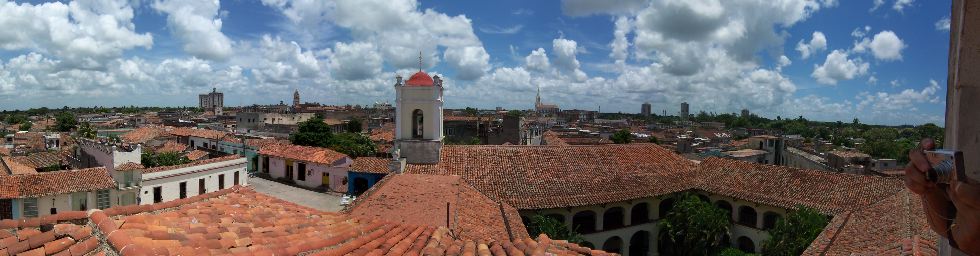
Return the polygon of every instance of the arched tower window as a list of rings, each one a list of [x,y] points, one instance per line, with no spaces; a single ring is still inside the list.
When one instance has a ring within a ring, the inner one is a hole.
[[[422,110],[418,109],[417,109],[413,111],[412,116],[412,138],[419,139],[423,138],[423,114]]]

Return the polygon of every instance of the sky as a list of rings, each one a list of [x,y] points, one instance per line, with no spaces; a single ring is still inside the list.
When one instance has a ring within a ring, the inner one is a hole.
[[[532,109],[538,88],[544,102],[558,104],[562,108],[638,113],[643,102],[651,102],[654,112],[677,115],[681,101],[690,103],[692,112],[735,113],[745,108],[762,117],[803,117],[813,120],[849,122],[856,117],[864,123],[893,125],[935,123],[942,125],[944,118],[951,1],[895,0],[666,0],[662,1],[516,0],[485,1],[347,0],[82,0],[55,2],[0,0],[0,43],[0,109],[9,110],[37,107],[88,106],[196,106],[198,95],[215,89],[224,93],[226,106],[292,102],[292,93],[298,89],[303,101],[334,105],[394,102],[395,75],[407,77],[421,69],[445,79],[445,107]]]

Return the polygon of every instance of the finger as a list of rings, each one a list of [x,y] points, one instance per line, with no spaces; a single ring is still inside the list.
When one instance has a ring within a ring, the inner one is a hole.
[[[924,174],[916,169],[911,165],[906,168],[905,182],[907,187],[912,191],[918,194],[923,194],[929,187],[930,182],[928,182]]]
[[[919,172],[925,172],[931,168],[931,167],[928,161],[925,157],[923,150],[930,150],[934,149],[935,145],[934,140],[926,138],[922,140],[917,147],[909,151],[910,166],[915,166]]]

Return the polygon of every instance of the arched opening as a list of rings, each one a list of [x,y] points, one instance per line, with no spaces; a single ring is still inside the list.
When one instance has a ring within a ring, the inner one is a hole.
[[[630,240],[629,251],[629,255],[634,256],[644,256],[649,254],[649,249],[650,233],[647,231],[639,231],[634,233]]]
[[[730,221],[732,218],[732,205],[726,201],[724,200],[720,200],[715,202],[715,206],[722,210],[726,211],[729,217],[728,218]]]
[[[616,236],[615,236],[608,239],[603,243],[602,250],[610,253],[614,253],[621,254],[622,252],[623,241],[620,237]]]
[[[610,209],[606,210],[603,216],[603,229],[606,230],[621,228],[624,226],[624,209],[621,207],[615,207]]]
[[[774,228],[776,224],[781,217],[779,214],[772,212],[765,212],[763,216],[763,229],[768,230]]]
[[[631,210],[631,225],[635,225],[642,224],[646,223],[650,221],[649,214],[649,207],[647,203],[640,203],[633,206]]]
[[[596,231],[596,215],[593,211],[587,210],[576,213],[573,217],[573,228],[576,232],[581,234],[592,233]]]
[[[422,110],[418,109],[415,109],[412,113],[412,138],[419,139],[423,138],[423,114]]]
[[[667,198],[660,202],[659,207],[659,215],[658,215],[660,219],[665,218],[668,212],[672,209],[674,202],[673,198]]]
[[[737,238],[737,248],[742,251],[748,253],[755,253],[755,245],[753,241],[749,238],[745,236],[744,236]]]
[[[354,178],[354,184],[353,182],[354,191],[352,191],[353,196],[354,195],[360,195],[368,189],[369,189],[368,183],[367,179],[366,179],[362,177],[356,177],[358,178]]]
[[[747,206],[740,206],[739,209],[738,223],[747,226],[751,227],[756,228],[757,214],[754,208]]]

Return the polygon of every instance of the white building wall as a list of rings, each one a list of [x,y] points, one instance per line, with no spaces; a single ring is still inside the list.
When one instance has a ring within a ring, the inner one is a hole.
[[[417,109],[422,110],[423,114],[423,139],[428,140],[440,140],[444,137],[442,124],[443,116],[442,108],[443,103],[441,87],[435,86],[427,87],[405,86],[396,86],[397,95],[396,139],[412,139],[412,113]]]
[[[337,162],[334,166],[330,166],[321,164],[304,162],[296,160],[292,160],[293,172],[293,177],[291,180],[297,185],[308,188],[316,188],[323,185],[323,173],[329,173],[330,178],[328,186],[331,191],[338,192],[347,192],[346,178],[349,167],[352,162],[349,158],[345,158],[342,162]],[[286,159],[275,157],[269,157],[269,174],[273,179],[286,177],[285,167]],[[304,180],[299,180],[299,163],[306,163],[306,174]]]
[[[206,189],[205,193],[217,191],[219,188],[219,179],[220,175],[224,174],[224,188],[229,188],[234,186],[234,173],[239,171],[239,184],[243,186],[248,184],[248,175],[246,170],[247,160],[244,158],[236,158],[236,159],[160,172],[143,174],[143,179],[139,194],[139,204],[153,204],[154,195],[153,191],[155,187],[162,187],[162,202],[179,199],[179,184],[182,182],[187,182],[187,187],[186,196],[189,197],[200,194],[198,190],[198,183],[200,179],[204,179]]]

